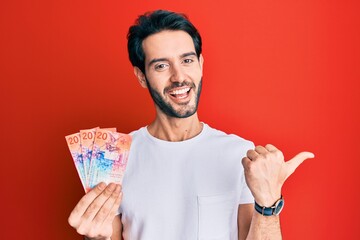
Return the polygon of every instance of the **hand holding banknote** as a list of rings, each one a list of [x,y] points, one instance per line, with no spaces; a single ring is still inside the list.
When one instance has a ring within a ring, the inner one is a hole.
[[[85,195],[81,199],[71,213],[68,220],[69,224],[76,229],[79,234],[95,239],[100,239],[109,240],[113,231],[112,224],[121,202],[122,193],[121,190],[121,185],[112,183],[106,186],[106,184],[102,182],[95,187]]]
[[[122,199],[121,185],[127,164],[128,157],[131,143],[131,136],[126,134],[119,133],[113,128],[102,129],[97,127],[97,128],[82,130],[78,133],[72,134],[65,137],[77,171],[86,194],[81,199],[70,214],[68,221],[70,225],[76,229],[78,233],[92,239],[103,240],[109,240],[113,232],[112,224]]]

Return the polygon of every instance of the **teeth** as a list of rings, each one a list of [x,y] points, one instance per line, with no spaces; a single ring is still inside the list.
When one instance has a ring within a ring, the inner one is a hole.
[[[183,94],[189,91],[191,89],[189,88],[183,88],[185,89],[175,90],[170,92],[170,94],[176,95],[181,94]]]

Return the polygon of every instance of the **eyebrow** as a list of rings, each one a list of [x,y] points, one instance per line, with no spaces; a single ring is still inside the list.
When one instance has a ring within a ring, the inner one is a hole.
[[[149,62],[148,66],[150,66],[155,63],[157,62],[168,61],[168,58],[155,58],[153,59]],[[190,56],[197,56],[195,52],[191,51],[192,52],[188,52],[180,55],[180,58],[182,58]]]

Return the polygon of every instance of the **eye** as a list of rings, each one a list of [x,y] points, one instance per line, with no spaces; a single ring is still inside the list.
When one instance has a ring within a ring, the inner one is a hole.
[[[168,65],[166,64],[159,64],[155,66],[155,70],[161,71],[162,70],[166,69]]]
[[[186,64],[189,64],[195,61],[192,59],[185,59],[182,61]]]

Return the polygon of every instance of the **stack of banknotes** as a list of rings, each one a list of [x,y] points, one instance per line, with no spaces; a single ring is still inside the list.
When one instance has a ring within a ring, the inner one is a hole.
[[[130,135],[116,132],[116,128],[102,128],[96,127],[96,128],[81,130],[77,133],[72,134],[65,137],[77,171],[84,189],[87,192],[99,183],[102,182],[108,183],[112,182],[121,184],[127,164],[131,141],[132,140]]]

